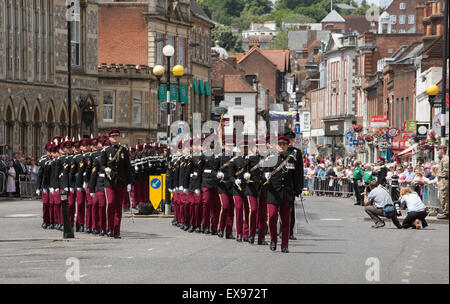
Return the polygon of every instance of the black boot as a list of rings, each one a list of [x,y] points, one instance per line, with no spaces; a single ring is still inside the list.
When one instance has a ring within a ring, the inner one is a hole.
[[[195,228],[195,232],[197,233],[201,233],[201,228],[202,227],[198,226]]]
[[[211,235],[218,235],[218,232],[216,231],[211,231]]]
[[[277,250],[276,249],[276,243],[275,242],[271,242],[270,245],[270,249],[273,251]]]
[[[49,225],[49,229],[53,229],[52,230],[54,229],[54,224],[53,223]]]
[[[289,253],[288,247],[282,247],[281,250],[283,253]]]
[[[46,223],[43,223],[41,227],[44,229],[48,229],[46,228],[48,227]]]
[[[236,237],[236,241],[238,242],[242,242],[242,235],[241,237],[240,235]]]
[[[230,234],[226,236],[226,239],[235,239],[235,237],[231,234]]]
[[[258,245],[268,245],[268,243],[264,240],[258,240]]]
[[[243,240],[243,242],[248,242],[249,240],[249,238],[248,237],[244,237]]]
[[[76,232],[80,232],[80,226],[77,226],[76,228]]]
[[[91,234],[92,233],[92,229],[90,228],[86,228],[86,232],[87,234]]]
[[[96,229],[95,228],[92,232],[92,234],[97,235],[101,232],[100,231]]]
[[[113,231],[112,230],[108,230],[106,235],[109,237],[113,237]]]
[[[223,238],[224,234],[222,230],[219,230],[217,233],[217,234],[219,238]]]
[[[184,224],[183,228],[181,228],[185,231],[188,231],[189,227],[187,224]]]
[[[190,233],[194,232],[194,228],[195,227],[191,226],[188,228],[188,232]]]
[[[105,236],[105,231],[103,230],[101,230],[99,234],[101,236]]]
[[[203,233],[206,234],[210,234],[210,231],[208,227],[207,227],[203,229]]]
[[[248,239],[248,241],[250,244],[254,244],[255,238],[254,236],[250,236]]]
[[[114,234],[114,238],[117,239],[121,239],[120,233],[116,233],[118,234]]]
[[[84,225],[80,225],[80,229],[79,232],[84,232],[85,230]]]

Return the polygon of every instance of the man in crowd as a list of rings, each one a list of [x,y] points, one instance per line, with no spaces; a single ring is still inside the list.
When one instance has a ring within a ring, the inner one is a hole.
[[[440,160],[439,162],[438,179],[438,188],[440,195],[440,202],[442,214],[438,215],[438,219],[449,219],[449,158],[447,154],[447,146],[441,145],[438,151],[438,156]]]

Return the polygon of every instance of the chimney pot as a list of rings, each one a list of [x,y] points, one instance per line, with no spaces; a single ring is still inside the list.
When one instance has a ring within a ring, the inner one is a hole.
[[[443,35],[443,24],[438,24],[436,28],[436,35],[439,36]]]
[[[426,30],[426,35],[424,36],[432,36],[432,27],[431,25],[427,25]]]

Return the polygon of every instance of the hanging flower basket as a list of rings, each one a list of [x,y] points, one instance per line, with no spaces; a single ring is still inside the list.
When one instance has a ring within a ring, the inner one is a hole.
[[[362,132],[363,131],[363,127],[359,125],[352,125],[350,128],[353,132],[358,133]]]
[[[369,134],[367,134],[364,136],[364,140],[369,143],[370,143],[374,141],[374,139],[373,135]]]
[[[392,144],[390,142],[384,141],[382,143],[381,141],[378,145],[378,147],[381,151],[385,151],[391,148],[392,148]]]

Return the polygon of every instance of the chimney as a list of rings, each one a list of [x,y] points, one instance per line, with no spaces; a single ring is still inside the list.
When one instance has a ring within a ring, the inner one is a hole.
[[[425,36],[431,36],[433,35],[432,26],[433,25],[427,25],[426,29],[426,33]]]
[[[437,24],[436,29],[436,35],[439,36],[443,35],[443,24]]]
[[[416,7],[416,33],[422,33],[422,35],[425,31],[424,32],[423,18],[427,16],[425,16],[426,12],[426,7],[423,3],[419,3]]]

